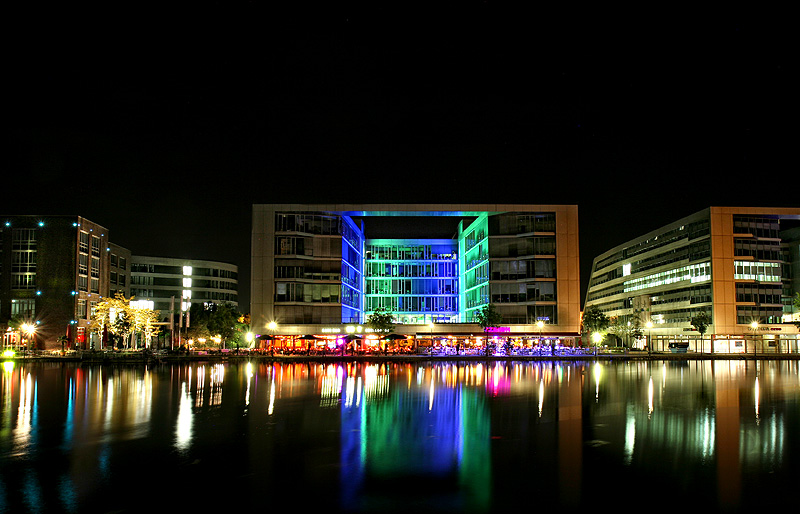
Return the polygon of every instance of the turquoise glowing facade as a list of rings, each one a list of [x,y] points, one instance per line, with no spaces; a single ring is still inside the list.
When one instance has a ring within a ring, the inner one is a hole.
[[[539,320],[547,323],[549,332],[578,334],[580,311],[577,236],[577,206],[508,205],[253,205],[251,316],[256,332],[274,322],[282,327],[281,333],[336,333],[334,325],[361,324],[377,309],[390,310],[401,332],[431,331],[431,325],[461,326],[464,332],[475,332],[475,313],[492,302],[511,331],[530,332]],[[395,229],[386,231],[387,223]],[[373,228],[380,224],[384,231]]]

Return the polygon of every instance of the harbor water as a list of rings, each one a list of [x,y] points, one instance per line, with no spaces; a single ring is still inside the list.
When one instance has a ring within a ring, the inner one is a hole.
[[[607,508],[661,512],[701,508],[712,513],[792,506],[800,473],[800,378],[797,360],[705,360],[457,361],[294,361],[242,359],[165,363],[5,362],[0,385],[0,512],[139,512],[143,509],[305,510],[322,508],[326,512],[534,512],[542,508],[568,512]]]

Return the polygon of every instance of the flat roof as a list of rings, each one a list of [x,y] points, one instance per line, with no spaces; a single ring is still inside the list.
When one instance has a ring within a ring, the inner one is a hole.
[[[508,212],[525,212],[562,211],[572,209],[577,209],[577,205],[521,204],[407,204],[402,204],[254,204],[253,207],[267,207],[279,211],[322,212],[328,212],[360,217],[373,216],[478,216],[484,214],[498,214]]]

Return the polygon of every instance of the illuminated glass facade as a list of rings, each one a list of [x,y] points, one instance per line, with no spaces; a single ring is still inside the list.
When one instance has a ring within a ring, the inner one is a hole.
[[[402,323],[454,322],[458,320],[459,265],[456,241],[448,240],[367,240],[365,256],[366,268],[365,294],[367,315],[379,308],[395,313],[397,322]]]
[[[793,258],[783,241],[800,223],[800,209],[762,208],[724,208],[712,207],[649,233],[598,256],[594,261],[584,307],[597,307],[608,316],[626,321],[638,320],[642,327],[649,320],[660,335],[680,335],[692,331],[691,320],[704,311],[714,323],[707,333],[726,334],[745,334],[751,331],[754,322],[775,334],[792,334],[797,332],[793,325],[782,322],[788,297],[798,290],[792,279]]]
[[[506,324],[529,327],[543,320],[551,329],[576,334],[579,324],[577,225],[577,208],[573,206],[549,206],[373,205],[254,205],[251,315],[255,327],[273,322],[281,326],[304,325],[302,333],[314,333],[320,325],[361,324],[378,308],[392,312],[395,322],[407,328],[416,325],[428,331],[431,323],[439,325],[473,324],[465,329],[475,333],[475,313],[492,302]],[[391,223],[402,218],[404,224],[390,236],[370,227],[376,216]],[[428,220],[446,218],[450,237],[432,234]]]

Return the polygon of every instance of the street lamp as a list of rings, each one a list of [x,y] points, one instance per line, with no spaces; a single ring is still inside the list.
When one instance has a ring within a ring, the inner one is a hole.
[[[35,335],[36,328],[34,324],[25,323],[20,326],[20,328],[25,334],[27,336],[26,349],[30,349],[30,343],[33,339]]]
[[[278,324],[274,321],[270,321],[267,326],[267,327],[271,332],[272,339],[270,341],[270,352],[274,351],[274,342],[275,332],[278,326]]]
[[[753,332],[753,338],[754,354],[758,353],[757,352],[757,347],[756,334],[758,330],[759,326],[759,324],[757,320],[755,320],[751,322],[750,327]]]
[[[651,320],[647,320],[646,326],[648,330],[648,340],[647,344],[648,350],[648,355],[652,354],[651,353],[652,339],[651,331],[653,327],[653,324]]]
[[[542,331],[544,324],[543,320],[538,320],[536,324],[537,327],[539,332],[538,343],[540,346],[541,344]],[[552,355],[552,347],[550,350]]]
[[[595,348],[595,355],[597,355],[599,345],[603,338],[603,335],[599,332],[594,332],[592,335],[592,340],[594,344]]]

